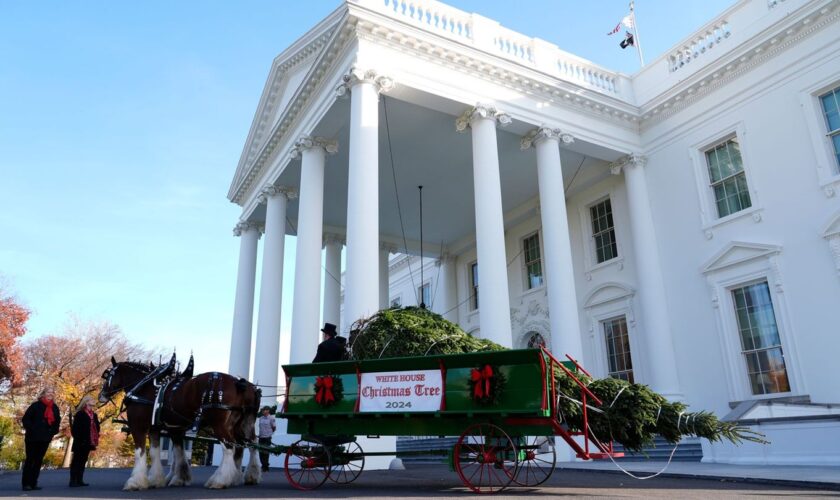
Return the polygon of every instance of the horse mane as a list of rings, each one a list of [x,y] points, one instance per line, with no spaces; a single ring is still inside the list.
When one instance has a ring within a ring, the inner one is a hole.
[[[144,374],[150,373],[152,369],[148,364],[140,362],[130,361],[124,361],[120,363],[120,364],[133,369],[139,371]]]

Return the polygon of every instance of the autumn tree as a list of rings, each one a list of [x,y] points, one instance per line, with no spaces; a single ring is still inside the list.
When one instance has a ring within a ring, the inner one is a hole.
[[[26,323],[31,312],[20,303],[16,297],[8,291],[8,288],[0,277],[0,380],[7,381],[13,384],[19,381],[22,360],[18,339],[26,333]]]
[[[62,412],[60,436],[65,440],[65,466],[69,463],[71,442],[69,417],[84,396],[97,397],[103,383],[101,375],[110,365],[111,355],[120,360],[150,360],[153,356],[150,350],[127,339],[118,326],[107,321],[85,321],[72,316],[60,334],[40,336],[24,343],[21,350],[22,360],[21,382],[7,395],[19,414],[36,398],[41,389],[47,385],[55,388],[56,396],[55,400]],[[121,426],[110,421],[120,412],[121,394],[109,404],[101,406],[97,411],[102,427],[100,450],[93,458],[100,461],[108,454],[118,454],[123,434],[119,432]]]

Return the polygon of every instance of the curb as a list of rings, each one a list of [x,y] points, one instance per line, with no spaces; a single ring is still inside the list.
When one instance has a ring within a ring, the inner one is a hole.
[[[840,491],[840,483],[830,482],[795,480],[791,480],[772,478],[764,478],[740,476],[728,476],[705,474],[697,474],[670,472],[663,472],[657,477],[664,477],[682,479],[715,480],[723,482],[731,482],[774,485],[779,486],[793,486],[807,488],[837,491]],[[557,469],[579,472],[585,472],[611,474],[626,475],[620,470],[591,469],[587,468],[566,467],[558,465]],[[631,472],[635,474],[650,474],[653,472],[635,470],[625,467]]]

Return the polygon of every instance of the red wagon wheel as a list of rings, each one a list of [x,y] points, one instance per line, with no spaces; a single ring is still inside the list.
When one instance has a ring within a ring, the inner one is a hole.
[[[502,429],[495,425],[487,423],[480,423],[469,426],[456,443],[454,451],[454,466],[464,484],[476,493],[495,493],[501,491],[511,483],[517,472],[518,464],[516,447],[513,441]]]
[[[332,469],[329,478],[335,482],[343,484],[350,483],[357,479],[364,468],[365,458],[362,447],[356,441],[351,441],[335,448],[332,459]]]
[[[523,486],[536,486],[546,481],[553,473],[556,463],[556,454],[553,436],[533,436],[520,439],[519,456],[520,460],[517,472],[513,479],[516,484]]]
[[[328,448],[318,442],[302,439],[290,445],[287,451],[285,461],[285,474],[290,484],[294,487],[301,490],[312,490],[322,485],[330,475],[331,467],[331,456]]]

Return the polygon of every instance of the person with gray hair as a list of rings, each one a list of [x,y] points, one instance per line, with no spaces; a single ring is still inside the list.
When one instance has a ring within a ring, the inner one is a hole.
[[[44,457],[51,441],[58,432],[61,418],[58,406],[54,403],[55,391],[50,387],[45,387],[39,395],[39,399],[30,405],[22,418],[22,425],[25,431],[25,459],[22,472],[22,490],[27,491],[42,489],[37,484]]]
[[[71,434],[73,438],[72,453],[72,458],[70,466],[70,478],[69,487],[89,486],[83,480],[85,468],[90,452],[96,449],[99,443],[100,423],[94,410],[95,404],[94,399],[87,394],[82,399],[78,407],[71,426]]]

